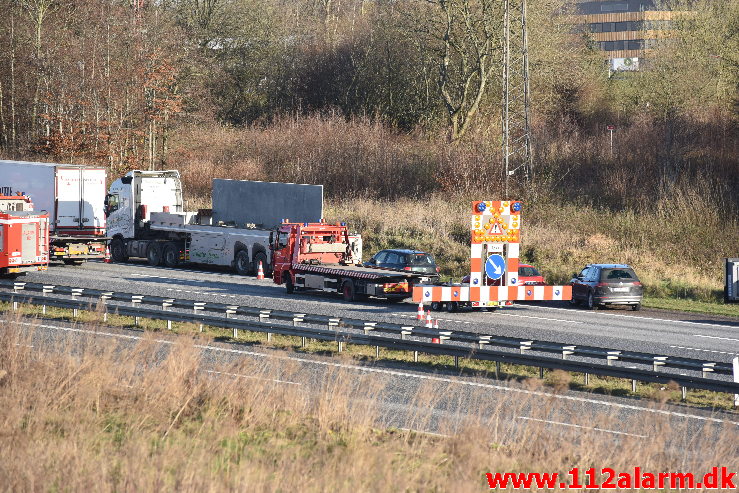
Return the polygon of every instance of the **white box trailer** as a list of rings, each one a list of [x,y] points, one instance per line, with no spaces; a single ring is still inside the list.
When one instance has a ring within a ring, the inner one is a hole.
[[[68,263],[76,263],[88,258],[101,258],[105,255],[106,237],[106,224],[104,208],[106,189],[106,168],[68,164],[0,160],[0,186],[6,186],[30,196],[37,211],[46,211],[49,215],[50,260],[63,260]]]

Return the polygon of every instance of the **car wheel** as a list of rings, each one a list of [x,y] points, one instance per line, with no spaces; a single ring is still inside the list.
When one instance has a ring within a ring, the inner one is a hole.
[[[292,278],[288,270],[282,273],[285,285],[287,294],[293,294],[295,290],[295,289]]]
[[[642,304],[639,303],[632,305],[631,308],[633,311],[639,311],[641,309],[641,305]]]
[[[355,301],[355,288],[354,284],[352,280],[345,280],[342,286],[342,293],[344,301],[350,302],[351,301]]]
[[[569,304],[572,306],[577,306],[579,303],[578,299],[577,301],[573,294],[569,301]]]
[[[163,261],[165,266],[173,268],[179,265],[180,255],[180,251],[178,247],[175,243],[169,243],[165,244],[163,251]]]
[[[447,302],[446,305],[447,312],[453,313],[458,311],[459,309],[459,303],[455,301],[451,301],[453,302]]]
[[[261,261],[261,263],[264,275],[267,275],[268,268],[266,255],[262,252],[259,252],[254,255],[254,259],[252,265],[253,272],[255,276],[258,274],[259,265]]]
[[[126,253],[125,244],[121,238],[114,238],[109,245],[111,258],[114,262],[119,263],[123,263],[128,261],[128,256],[124,253]]]
[[[594,310],[598,308],[598,307],[594,300],[594,296],[592,292],[591,291],[588,295],[587,302],[587,308],[591,310]]]
[[[159,266],[162,262],[162,251],[160,246],[157,242],[153,242],[148,245],[147,251],[147,260],[150,266]]]
[[[234,266],[237,273],[244,276],[250,274],[251,264],[249,261],[248,254],[246,250],[241,250],[236,254]]]

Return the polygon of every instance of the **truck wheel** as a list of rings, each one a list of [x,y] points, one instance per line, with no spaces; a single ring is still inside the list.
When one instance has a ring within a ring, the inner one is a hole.
[[[163,251],[163,260],[164,264],[168,267],[175,267],[179,265],[180,250],[176,244],[170,242],[165,244]]]
[[[147,251],[147,258],[149,265],[154,266],[159,266],[162,262],[162,253],[160,245],[155,242],[149,244]]]
[[[236,254],[235,263],[235,268],[236,272],[240,275],[246,275],[250,274],[251,264],[250,264],[247,251],[241,250]]]
[[[63,263],[66,265],[78,266],[83,264],[81,263],[85,262],[83,260],[71,259],[63,259]]]
[[[252,264],[253,272],[256,277],[258,271],[260,261],[261,262],[264,273],[266,277],[268,274],[268,268],[266,256],[263,252],[259,252],[254,255],[254,258]]]
[[[287,294],[293,294],[295,290],[295,289],[292,278],[289,272],[285,271],[282,275],[285,285]]]
[[[353,281],[349,279],[344,281],[342,285],[342,293],[344,301],[355,301],[356,297],[355,296],[355,287]]]
[[[126,254],[126,250],[124,242],[121,238],[114,238],[110,243],[109,247],[112,260],[117,263],[123,263],[128,261],[128,257]]]

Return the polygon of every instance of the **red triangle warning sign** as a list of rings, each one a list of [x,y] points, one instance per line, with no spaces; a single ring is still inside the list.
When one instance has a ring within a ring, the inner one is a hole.
[[[503,229],[498,221],[497,221],[488,229],[487,234],[490,235],[503,235],[504,233]]]

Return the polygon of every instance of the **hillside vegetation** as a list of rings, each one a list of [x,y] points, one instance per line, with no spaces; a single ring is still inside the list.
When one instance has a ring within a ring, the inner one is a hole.
[[[180,169],[190,204],[207,205],[211,178],[220,177],[324,184],[331,217],[349,221],[366,236],[367,253],[387,245],[423,248],[436,254],[448,276],[462,276],[466,261],[466,204],[472,199],[517,198],[526,203],[522,257],[540,267],[551,282],[563,282],[586,261],[630,262],[645,279],[649,295],[717,302],[722,284],[721,257],[738,255],[739,157],[737,146],[739,68],[739,0],[660,1],[661,8],[673,10],[670,28],[647,53],[640,72],[610,74],[590,35],[572,25],[572,1],[528,0],[533,179],[514,174],[505,198],[501,149],[501,2],[495,0],[323,1],[237,0],[137,2],[118,0],[0,0],[0,41],[5,48],[0,53],[0,158],[104,164],[112,179],[131,169]],[[612,149],[606,125],[616,125]]]

